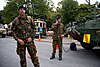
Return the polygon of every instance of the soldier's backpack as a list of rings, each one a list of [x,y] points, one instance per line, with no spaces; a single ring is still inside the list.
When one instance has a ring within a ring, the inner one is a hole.
[[[77,50],[76,45],[73,41],[70,45],[70,50],[76,51]]]

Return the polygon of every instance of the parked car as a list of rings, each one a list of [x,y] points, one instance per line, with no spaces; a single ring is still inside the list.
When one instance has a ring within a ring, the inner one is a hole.
[[[12,36],[12,32],[11,29],[12,23],[10,23],[9,25],[8,23],[7,34],[8,36]]]
[[[7,33],[5,28],[4,28],[3,24],[0,24],[0,35],[4,38],[5,38]]]

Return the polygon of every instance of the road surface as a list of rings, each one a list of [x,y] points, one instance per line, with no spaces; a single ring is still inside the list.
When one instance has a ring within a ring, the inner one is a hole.
[[[49,59],[51,55],[52,51],[51,52],[52,48],[52,43],[50,42],[44,41],[45,40],[51,40],[47,38],[49,37],[45,38],[47,39],[44,38],[43,41],[40,42],[39,43],[36,39],[35,42],[36,46],[38,51],[38,53],[37,53],[39,57],[41,67],[100,67],[100,48],[95,48],[92,50],[85,50],[79,45],[77,45],[77,51],[73,51],[69,50],[66,54],[63,50],[63,60],[61,61],[58,60],[58,49],[57,51],[56,58],[52,60]],[[19,58],[17,54],[16,53],[16,41],[11,37],[1,38],[0,36],[0,67],[20,67],[19,60]],[[32,64],[30,59],[26,56],[27,60],[27,67],[35,67]],[[69,45],[65,43],[62,45],[64,45],[64,49],[67,51],[69,49]]]

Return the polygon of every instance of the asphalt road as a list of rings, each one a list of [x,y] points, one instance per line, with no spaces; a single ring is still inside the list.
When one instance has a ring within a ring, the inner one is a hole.
[[[73,51],[69,50],[66,54],[63,50],[63,60],[61,61],[58,60],[58,54],[57,52],[56,57],[56,58],[52,60],[49,59],[51,55],[52,51],[51,52],[52,48],[52,45],[51,47],[52,43],[50,42],[39,42],[35,41],[36,46],[38,51],[38,53],[37,53],[39,57],[41,67],[100,67],[100,48],[95,48],[92,50],[84,50],[81,46],[77,45],[77,51]],[[19,58],[17,54],[16,53],[16,41],[11,37],[1,38],[0,36],[0,67],[20,67],[19,60]],[[26,57],[27,59],[27,67],[34,67],[32,64],[30,59]],[[65,44],[62,45],[64,45],[64,49],[67,51],[69,49],[69,45]],[[58,49],[57,51],[58,52]]]

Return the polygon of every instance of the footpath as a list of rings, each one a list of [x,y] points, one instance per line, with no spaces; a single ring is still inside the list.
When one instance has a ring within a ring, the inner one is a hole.
[[[67,37],[63,37],[63,44],[68,44],[68,45],[73,42],[74,42],[78,45],[80,45],[80,41],[79,43],[78,41],[73,39],[73,38],[68,39]],[[38,39],[40,38],[35,38],[35,41],[42,42],[47,42],[52,43],[52,37],[50,36],[46,36],[48,37],[42,38]]]

